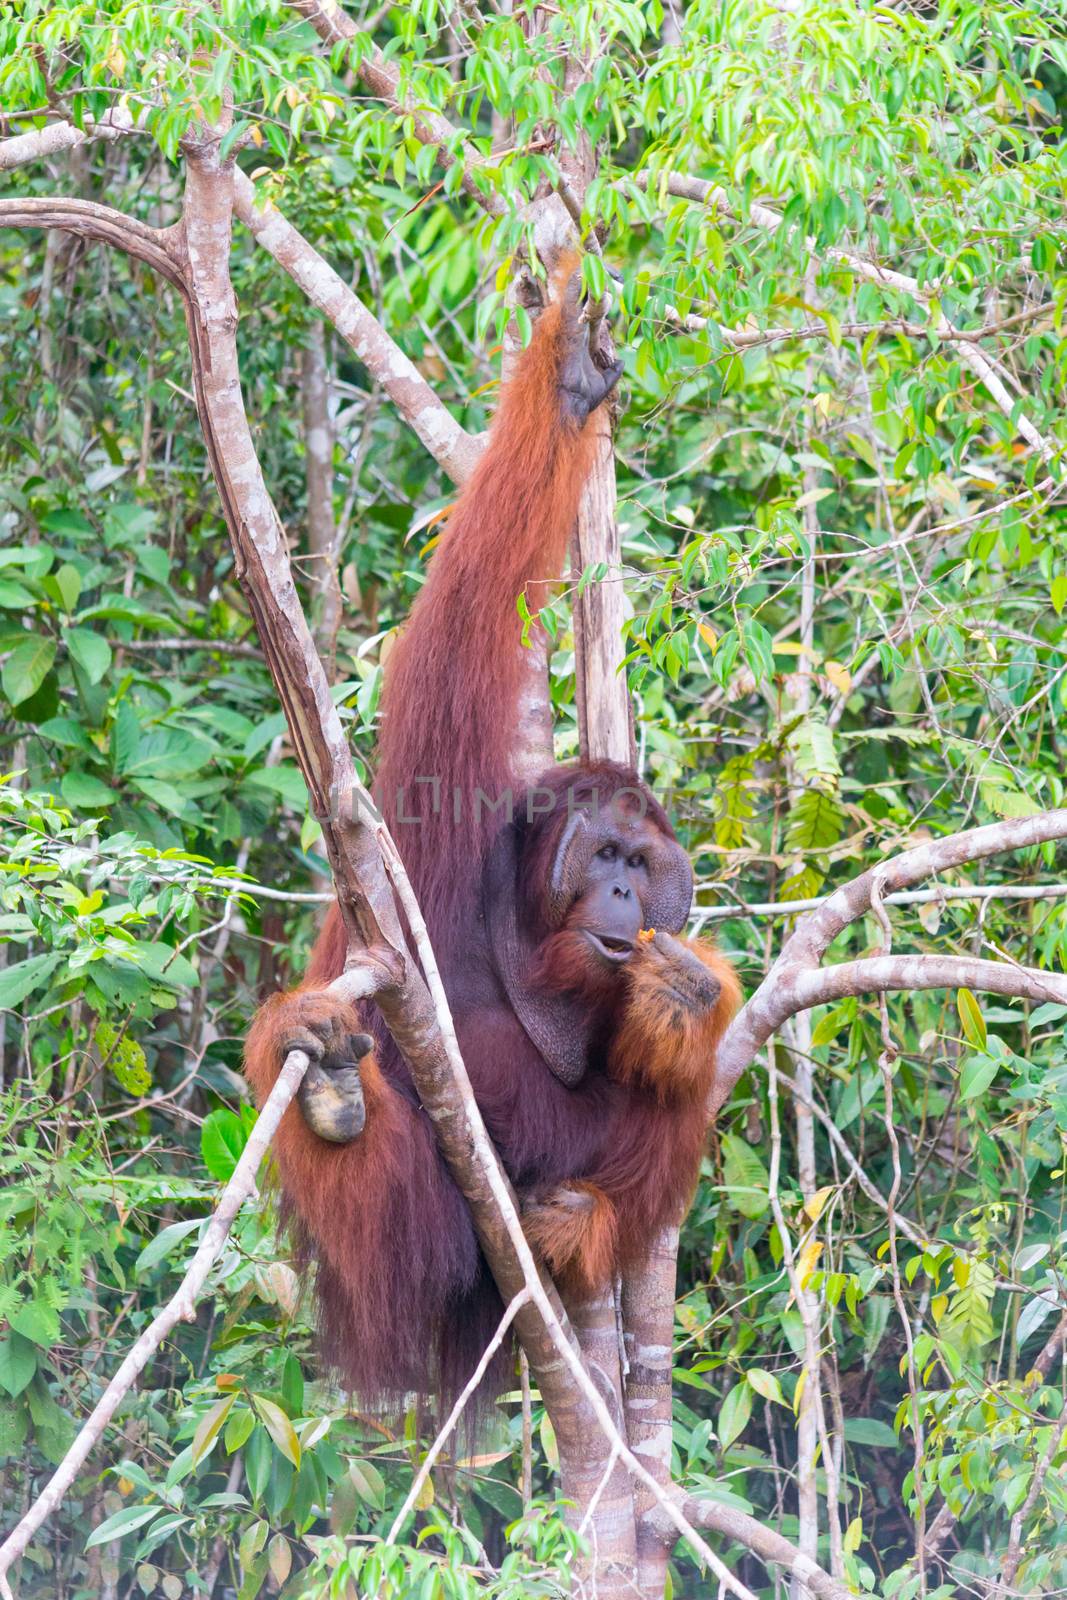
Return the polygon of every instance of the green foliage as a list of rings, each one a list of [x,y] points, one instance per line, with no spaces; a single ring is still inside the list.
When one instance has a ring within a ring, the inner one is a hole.
[[[619,519],[631,618],[625,629],[643,769],[667,799],[698,870],[698,902],[752,990],[779,948],[785,922],[721,912],[836,887],[911,842],[1064,803],[1066,536],[1058,453],[1065,444],[1067,239],[1061,125],[1067,108],[1067,44],[1057,11],[1011,0],[944,0],[924,7],[656,1],[379,9],[355,42],[326,49],[282,1],[28,0],[0,16],[0,93],[13,130],[128,111],[138,132],[5,173],[5,196],[76,193],[156,225],[175,222],[182,134],[232,99],[227,147],[349,283],[471,432],[485,426],[498,374],[505,287],[526,241],[525,207],[581,136],[598,152],[583,214],[619,279],[614,332],[627,363],[618,433]],[[0,234],[0,1452],[12,1504],[43,1482],[137,1333],[175,1288],[248,1137],[239,1044],[258,998],[302,970],[315,910],[287,896],[320,887],[327,869],[223,533],[194,418],[181,309],[145,268],[56,234]],[[894,1185],[878,1006],[869,996],[812,1017],[811,1037],[778,1054],[781,1159],[772,1164],[771,1109],[761,1063],[721,1117],[681,1249],[673,1469],[697,1496],[715,1496],[794,1533],[803,1326],[785,1244],[817,1313],[829,1425],[841,1457],[840,1516],[845,1574],[857,1589],[910,1597],[920,1586],[914,1556],[918,1494],[955,1517],[948,1571],[954,1587],[984,1593],[997,1584],[1013,1520],[1026,1507],[1018,1588],[1053,1593],[1067,1583],[1062,1442],[1030,1501],[1062,1407],[1059,1384],[1033,1368],[1063,1312],[1063,1184],[1067,1149],[1067,1007],[1008,1004],[974,994],[890,996],[899,1229],[897,1284],[884,1198]],[[568,1584],[580,1541],[564,1520],[552,1430],[534,1396],[533,1502],[518,1490],[523,1425],[509,1396],[478,1454],[436,1474],[399,1545],[384,1543],[423,1445],[417,1417],[399,1439],[352,1410],[321,1376],[300,1286],[266,1205],[246,1208],[191,1324],[180,1324],[22,1568],[26,1599],[62,1593],[198,1593],[222,1537],[218,1596],[557,1595]],[[358,756],[370,758],[381,676],[382,645],[407,613],[453,492],[340,338],[330,338],[344,598],[335,696]],[[314,617],[299,368],[312,311],[241,229],[234,232],[243,387],[267,477]],[[1055,972],[1067,962],[1063,899],[894,908],[895,951],[1004,952]],[[353,78],[372,41],[390,60],[411,103],[468,129],[477,160],[438,167],[412,116],[395,114]],[[560,750],[577,746],[568,591],[539,612],[557,645],[552,682]],[[811,1057],[815,1102],[816,1194],[801,1189],[798,1132],[787,1077]],[[1067,872],[1051,848],[986,861],[988,884],[1062,881]],[[705,1594],[708,1580],[682,1547],[671,1564],[674,1596]],[[870,919],[839,939],[830,959],[859,958],[882,946]],[[716,184],[714,204],[672,193],[671,172]],[[1008,393],[1005,409],[968,363],[980,351]],[[463,178],[501,202],[488,220],[462,192]],[[772,1580],[723,1548],[747,1584],[770,1595]],[[617,577],[601,566],[581,574],[578,592]],[[232,889],[244,872],[281,900]],[[601,262],[587,256],[588,288],[605,289]],[[902,1297],[913,1339],[912,1363],[897,1309]]]

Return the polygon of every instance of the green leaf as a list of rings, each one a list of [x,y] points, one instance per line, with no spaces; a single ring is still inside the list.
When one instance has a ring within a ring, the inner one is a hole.
[[[300,1468],[301,1446],[292,1423],[280,1406],[263,1396],[251,1395],[252,1404],[279,1451],[295,1467]]]
[[[753,1390],[765,1400],[781,1404],[786,1404],[777,1376],[763,1369],[753,1368],[746,1371],[745,1376],[746,1380]]]
[[[196,1430],[192,1443],[192,1461],[195,1468],[211,1450],[237,1398],[236,1391],[220,1399],[202,1419]]]
[[[828,1043],[846,1026],[854,1020],[857,1008],[855,999],[849,999],[825,1013],[813,1027],[811,1042],[813,1047],[818,1047]]]
[[[39,596],[35,595],[23,585],[10,579],[0,580],[0,608],[21,611],[26,611],[36,606],[39,602]]]
[[[74,610],[80,597],[82,585],[79,570],[69,563],[63,563],[52,577],[64,609],[68,614]]]
[[[111,665],[112,653],[108,641],[92,630],[84,627],[73,627],[66,630],[64,635],[70,655],[83,671],[91,684],[99,683]]]
[[[119,1030],[109,1022],[102,1020],[96,1024],[94,1036],[99,1052],[122,1087],[130,1094],[139,1097],[147,1094],[152,1082],[143,1046],[127,1032],[120,1035]]]
[[[124,1507],[100,1523],[87,1540],[84,1548],[88,1549],[122,1537],[147,1523],[157,1516],[163,1508],[157,1504],[149,1506]]]
[[[72,718],[58,716],[43,722],[36,730],[40,737],[68,748],[76,749],[85,753],[93,753],[94,747],[83,727]]]
[[[37,1370],[38,1359],[34,1346],[30,1340],[16,1332],[0,1342],[0,1385],[13,1399],[22,1393],[32,1380]]]
[[[384,1509],[386,1497],[386,1486],[381,1474],[371,1461],[363,1460],[352,1460],[349,1464],[348,1474],[352,1484],[360,1498],[379,1510]]]
[[[865,1417],[849,1417],[844,1420],[844,1434],[847,1442],[874,1447],[896,1449],[900,1447],[900,1442],[893,1428],[886,1422],[875,1418]]]
[[[59,1340],[61,1329],[58,1313],[52,1306],[41,1300],[34,1300],[23,1305],[11,1318],[11,1326],[19,1334],[41,1348],[48,1349]]]
[[[1035,1009],[1029,1019],[1031,1028],[1039,1027],[1050,1021],[1057,1022],[1067,1017],[1067,1004],[1056,1002],[1046,1002]]]
[[[0,970],[0,1009],[9,1009],[17,1006],[53,973],[63,959],[62,954],[50,953],[30,957]]]
[[[751,1416],[754,1392],[747,1382],[742,1381],[734,1385],[726,1397],[720,1411],[717,1431],[721,1445],[724,1450],[743,1432]]]
[[[74,810],[89,809],[97,809],[114,805],[116,798],[115,792],[109,785],[92,775],[81,771],[74,770],[65,774],[61,781],[60,787],[63,798]]]
[[[198,980],[196,970],[186,958],[166,944],[139,940],[132,948],[138,966],[156,982],[173,989],[181,989],[195,986]]]
[[[208,1114],[201,1128],[201,1151],[204,1164],[213,1178],[225,1182],[231,1177],[248,1140],[248,1131],[239,1117],[227,1108],[221,1107]]]
[[[232,1454],[243,1446],[248,1439],[255,1425],[255,1414],[245,1405],[239,1410],[234,1412],[227,1421],[224,1436],[224,1446],[228,1454]]]
[[[974,995],[969,989],[961,988],[957,994],[957,1007],[964,1035],[968,1043],[977,1051],[985,1051],[988,1042],[986,1024],[979,1005]]]
[[[156,780],[144,778],[133,779],[133,786],[155,805],[172,816],[181,817],[188,808],[187,798],[171,783],[164,780]]]
[[[168,1255],[189,1234],[202,1226],[202,1218],[184,1220],[170,1224],[159,1232],[142,1250],[136,1259],[134,1271],[137,1275],[141,1275]]]
[[[999,1061],[987,1055],[975,1055],[967,1058],[963,1065],[960,1075],[960,1100],[965,1101],[973,1099],[982,1094],[995,1078],[1001,1065]]]
[[[724,1184],[731,1203],[740,1214],[753,1220],[762,1217],[769,1207],[769,1174],[758,1152],[737,1134],[727,1133],[722,1136],[721,1144],[724,1160]]]
[[[5,694],[12,705],[17,705],[31,697],[40,687],[52,666],[56,653],[56,641],[46,637],[33,637],[25,640],[15,647],[3,667],[0,679]]]

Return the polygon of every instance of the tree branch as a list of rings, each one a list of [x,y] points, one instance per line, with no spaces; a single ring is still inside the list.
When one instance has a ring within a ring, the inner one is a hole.
[[[412,93],[403,89],[397,69],[347,15],[337,0],[286,0],[291,9],[309,22],[322,41],[329,47],[341,42],[361,42],[361,53],[353,52],[352,65],[368,89],[399,116],[412,118],[414,136],[423,144],[435,148],[438,166],[446,170],[461,162],[462,168],[461,187],[475,203],[493,217],[505,217],[508,208],[502,197],[490,187],[483,188],[475,181],[474,174],[482,164],[478,153],[467,141],[467,136],[434,108],[419,104]]]
[[[870,910],[876,885],[881,898],[935,874],[1000,853],[1067,838],[1067,810],[1061,809],[1001,822],[930,841],[881,864],[834,892],[798,922],[769,973],[732,1023],[719,1050],[717,1075],[708,1108],[714,1116],[761,1047],[789,1016],[829,999],[884,990],[966,986],[1033,1000],[1067,997],[1067,978],[1001,963],[934,956],[888,956],[822,969],[819,964],[835,937]]]
[[[1043,435],[1010,394],[991,360],[973,340],[960,337],[960,331],[941,311],[930,329],[943,337],[958,340],[959,358],[981,382],[994,402],[1023,438],[1048,466],[1061,456],[1060,448]],[[921,304],[929,304],[932,292],[921,288],[916,279],[883,266],[855,252],[835,247],[826,247],[824,256],[847,267],[857,275],[884,288],[890,288],[906,294]],[[713,183],[679,172],[672,171],[658,175],[653,181],[664,184],[670,194],[710,207],[736,218],[725,190]],[[747,216],[765,231],[777,232],[784,226],[782,215],[767,206],[754,201]],[[639,187],[647,191],[651,187],[648,173],[632,174]],[[805,247],[818,257],[815,240],[808,239]]]
[[[798,1550],[789,1540],[742,1511],[714,1500],[689,1496],[684,1497],[683,1507],[686,1518],[700,1527],[713,1530],[743,1545],[766,1562],[777,1566],[803,1582],[819,1600],[856,1600],[847,1584],[835,1579]],[[657,1524],[666,1537],[671,1536],[658,1510],[655,1515]]]
[[[942,885],[935,889],[902,891],[884,897],[883,904],[907,906],[959,901],[1036,901],[1067,896],[1067,882],[1044,884]],[[824,895],[802,899],[771,902],[742,902],[715,907],[700,907],[694,914],[693,920],[697,929],[709,922],[738,918],[786,917],[821,907],[831,897]],[[708,887],[719,888],[718,884],[709,881]]]
[[[211,1268],[218,1257],[244,1200],[255,1191],[255,1176],[271,1140],[308,1067],[309,1058],[302,1050],[291,1051],[254,1127],[199,1246],[178,1289],[135,1341],[48,1483],[0,1547],[0,1593],[4,1600],[13,1600],[6,1573],[25,1552],[35,1532],[60,1504],[121,1402],[169,1333],[181,1321],[193,1321],[195,1303]]]
[[[28,163],[71,150],[91,140],[119,138],[135,130],[136,124],[129,112],[120,107],[114,107],[98,120],[87,117],[84,128],[78,128],[72,122],[60,121],[0,141],[0,171],[10,171]]]

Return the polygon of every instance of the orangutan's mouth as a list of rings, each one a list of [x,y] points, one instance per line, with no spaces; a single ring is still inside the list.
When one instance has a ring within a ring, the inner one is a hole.
[[[585,929],[587,939],[600,957],[612,965],[622,965],[628,960],[634,949],[632,941],[612,935],[600,934]]]

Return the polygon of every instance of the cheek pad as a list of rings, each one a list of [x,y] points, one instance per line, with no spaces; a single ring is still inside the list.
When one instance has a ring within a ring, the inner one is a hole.
[[[681,933],[687,923],[692,903],[694,879],[690,862],[679,844],[673,840],[664,840],[662,846],[650,856],[650,884],[643,908],[645,927],[672,934]]]

